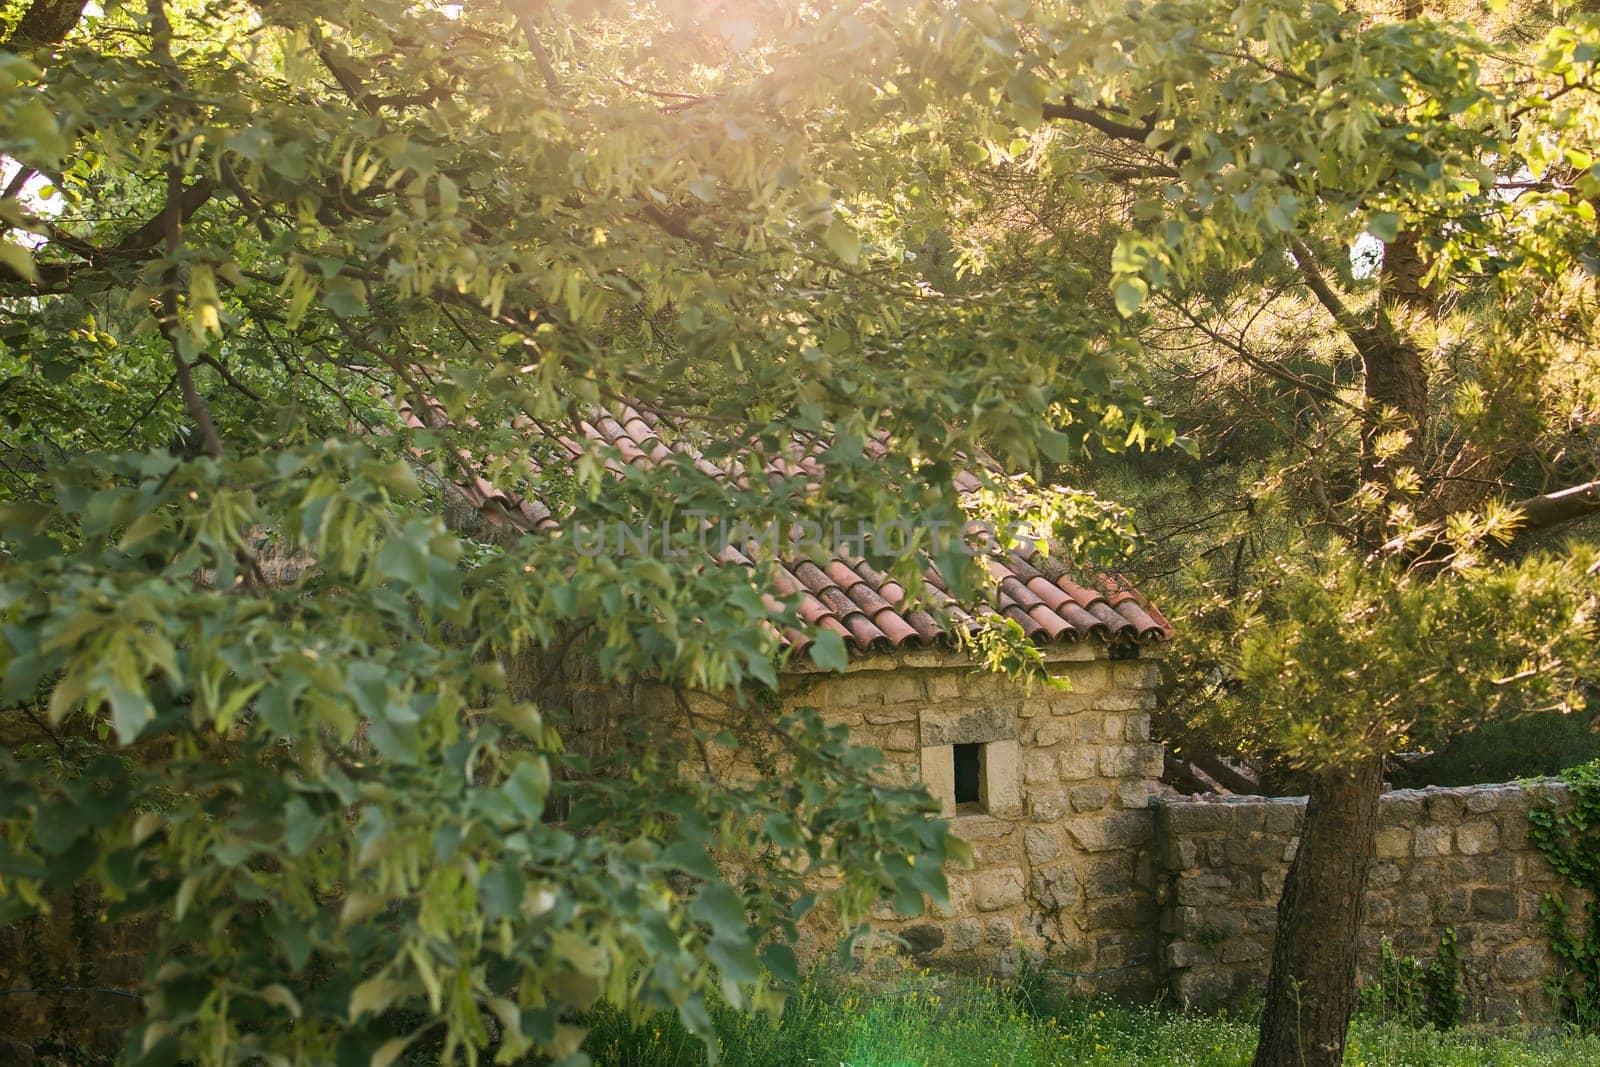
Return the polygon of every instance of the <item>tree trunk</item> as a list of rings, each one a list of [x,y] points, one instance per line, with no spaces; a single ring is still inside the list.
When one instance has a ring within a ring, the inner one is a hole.
[[[1278,925],[1254,1067],[1336,1067],[1342,1062],[1348,1026],[1356,1002],[1356,974],[1362,904],[1374,855],[1377,809],[1382,787],[1382,759],[1371,756],[1354,768],[1321,770],[1314,778],[1298,850],[1289,870],[1278,909]]]

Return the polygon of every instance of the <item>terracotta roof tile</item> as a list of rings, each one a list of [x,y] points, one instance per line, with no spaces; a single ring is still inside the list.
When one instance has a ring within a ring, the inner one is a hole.
[[[995,585],[993,612],[1017,621],[1029,638],[1040,642],[1090,639],[1139,643],[1170,640],[1173,626],[1121,578],[1113,574],[1079,575],[1089,586],[1073,580],[1068,565],[1042,554],[1031,544],[985,561]],[[799,597],[798,613],[807,624],[833,631],[858,650],[926,646],[949,637],[948,631],[926,609],[905,607],[906,593],[902,586],[857,557],[840,555],[821,565],[805,559],[774,569],[774,588],[781,597]],[[746,481],[737,464],[719,466],[685,443],[663,441],[661,420],[629,406],[576,424],[576,434],[549,433],[573,458],[583,453],[586,442],[615,448],[617,455],[604,460],[608,469],[619,474],[624,465],[649,466],[685,456],[707,476]],[[515,498],[480,478],[458,487],[476,507],[527,532],[547,532],[560,526],[548,508],[537,500]],[[822,448],[813,441],[766,465],[768,476],[804,475],[815,481],[825,473],[816,455]],[[973,624],[973,617],[954,603],[940,575],[930,567],[926,572],[930,598],[958,628]],[[405,403],[399,405],[402,420],[413,428],[446,426],[449,418],[435,405],[420,415]],[[725,564],[754,566],[748,555],[733,545],[718,552]],[[970,471],[956,474],[956,488],[966,494],[982,487]],[[797,650],[810,643],[810,637],[790,627],[783,636]],[[883,442],[868,441],[866,454],[877,457],[887,452]],[[545,432],[528,420],[529,433]]]

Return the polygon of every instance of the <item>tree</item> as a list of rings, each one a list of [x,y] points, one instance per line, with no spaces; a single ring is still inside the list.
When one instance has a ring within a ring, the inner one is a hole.
[[[1218,488],[1177,453],[1118,467],[1114,458],[1173,432],[1145,403],[1152,388],[1214,456],[1222,428],[1247,456],[1180,543],[1233,568],[1189,571],[1193,632],[1242,634],[1242,648],[1195,671],[1230,683],[1220,705],[1312,779],[1306,834],[1285,894],[1259,1063],[1337,1063],[1353,999],[1355,922],[1369,861],[1381,757],[1400,736],[1460,724],[1463,705],[1562,702],[1590,653],[1593,555],[1536,537],[1600,504],[1585,440],[1593,326],[1594,20],[1574,15],[1532,47],[1488,41],[1461,24],[1267,0],[1242,3],[705,5],[160,4],[71,21],[61,3],[8,7],[1,153],[23,164],[0,207],[38,250],[6,245],[7,350],[6,712],[74,771],[64,778],[19,746],[5,766],[7,903],[89,876],[127,910],[173,913],[147,1037],[152,1046],[324,1054],[348,1022],[350,1056],[393,1052],[391,1003],[417,1011],[457,1049],[487,1044],[482,1009],[498,1017],[504,1047],[571,1048],[566,1012],[603,994],[676,1010],[700,1028],[714,960],[735,1002],[755,987],[754,926],[785,934],[801,890],[783,863],[741,887],[671,890],[707,853],[764,847],[762,816],[800,811],[799,843],[781,828],[769,844],[847,873],[836,903],[850,915],[881,889],[938,890],[882,856],[939,855],[943,840],[910,795],[873,787],[859,757],[801,721],[779,726],[809,775],[778,795],[681,782],[668,759],[632,779],[577,786],[561,775],[564,711],[516,700],[486,661],[576,629],[607,670],[714,688],[771,681],[774,615],[742,574],[690,560],[581,562],[558,537],[502,545],[451,534],[411,500],[459,478],[528,479],[541,430],[626,399],[684,425],[716,460],[818,441],[828,483],[733,484],[687,468],[607,476],[601,456],[528,487],[581,516],[959,520],[950,471],[980,452],[1042,476],[1131,470],[1130,497],[1163,515],[1152,471]],[[412,434],[395,427],[385,395],[440,401],[449,421]],[[263,530],[317,563],[287,587],[266,573]],[[553,797],[584,811],[591,832],[572,839],[529,819]],[[1093,502],[1052,509],[1061,541],[1091,549]],[[1227,404],[1197,406],[1178,350],[1200,354]],[[1377,276],[1345,267],[1351,245],[1383,253]],[[507,746],[467,710],[486,710],[526,740]],[[882,432],[895,448],[873,461],[862,443]],[[193,901],[231,900],[223,926]],[[915,552],[894,563],[915,589]]]
[[[1593,665],[1593,549],[1553,541],[1552,530],[1595,513],[1595,462],[1586,444],[1593,365],[1593,121],[1594,20],[1577,16],[1525,47],[1528,19],[1496,44],[1459,25],[1412,16],[1400,21],[1322,6],[1248,5],[1224,12],[1170,3],[1032,23],[1007,98],[1054,127],[1031,163],[1042,175],[1034,195],[1103,202],[1116,229],[1110,284],[1120,309],[1145,321],[1143,353],[1163,404],[1203,455],[1097,465],[1102,486],[1115,468],[1149,532],[1170,515],[1169,538],[1141,566],[1175,572],[1188,643],[1179,679],[1248,742],[1285,758],[1310,787],[1305,834],[1284,891],[1257,1064],[1340,1063],[1354,992],[1358,922],[1371,856],[1383,757],[1398,744],[1470,727],[1475,716],[1581,703],[1575,684]],[[1080,212],[1023,258],[1038,259],[1098,228]]]
[[[947,32],[941,77],[923,75],[919,100],[937,98],[945,144],[977,129],[985,148],[944,171],[949,226],[965,270],[1016,278],[1061,262],[1099,266],[1115,307],[1138,333],[1157,396],[1203,457],[1127,455],[1063,468],[1133,503],[1151,530],[1166,512],[1176,532],[1134,566],[1173,577],[1190,641],[1180,685],[1206,694],[1238,737],[1285,760],[1310,790],[1306,832],[1283,898],[1257,1064],[1339,1063],[1354,998],[1357,923],[1371,858],[1383,756],[1397,745],[1470,727],[1475,716],[1577,706],[1593,656],[1593,550],[1557,540],[1566,525],[1597,514],[1592,435],[1595,91],[1596,21],[1577,12],[1556,23],[1540,10],[1467,11],[1498,36],[1423,14],[1420,4],[1378,11],[1270,3],[1230,6],[1176,3],[959,9],[979,41]]]
[[[0,283],[3,439],[0,586],[0,921],[29,915],[72,886],[92,887],[111,921],[150,919],[157,938],[131,1061],[388,1063],[423,1041],[448,1058],[576,1057],[580,1012],[603,997],[708,1031],[707,996],[770,1006],[793,971],[796,922],[820,906],[853,923],[879,895],[908,910],[942,894],[946,832],[924,792],[877,783],[872,758],[804,712],[781,720],[755,700],[738,723],[784,746],[793,769],[781,782],[728,782],[678,771],[693,754],[665,742],[621,769],[586,767],[566,746],[583,711],[557,702],[552,678],[508,682],[504,662],[567,642],[610,677],[748,693],[774,685],[781,628],[801,623],[760,575],[684,557],[588,558],[569,535],[507,539],[476,523],[447,527],[456,484],[482,477],[588,523],[865,519],[952,523],[963,514],[951,474],[981,449],[1021,470],[1164,432],[1120,367],[1130,347],[1113,313],[1061,316],[1064,306],[1090,306],[1088,275],[1061,268],[949,302],[922,285],[887,212],[912,191],[880,162],[900,107],[877,87],[906,60],[908,25],[862,9],[750,3],[728,13],[696,3],[574,5],[287,2],[76,4],[40,0],[0,8],[0,154],[6,161]],[[550,436],[625,401],[695,441],[709,462],[738,467],[813,441],[829,476],[738,480],[686,463],[639,471],[597,445],[576,464],[551,463]],[[1102,522],[1093,500],[1047,493],[1023,510],[1049,510],[1069,540]],[[429,403],[447,416],[413,430],[396,411]],[[921,540],[890,567],[917,590]],[[945,572],[970,599],[976,569],[952,558]],[[805,878],[821,870],[840,876],[818,900]]]

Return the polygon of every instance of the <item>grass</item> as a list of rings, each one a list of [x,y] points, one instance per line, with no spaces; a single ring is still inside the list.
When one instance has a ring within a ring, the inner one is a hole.
[[[813,978],[792,995],[781,1019],[720,1009],[714,1017],[726,1067],[914,1067],[1053,1067],[1239,1067],[1250,1063],[1255,1033],[1253,1021],[1236,1015],[1196,1015],[1103,1003],[1023,996],[1016,988],[986,983],[922,979],[877,995]],[[1600,1038],[1573,1035],[1414,1030],[1360,1018],[1352,1027],[1347,1064],[1375,1067],[1600,1067]],[[708,1062],[703,1047],[666,1016],[632,1028],[622,1015],[604,1010],[590,1020],[592,1030],[585,1047],[597,1065],[608,1067],[697,1067]]]

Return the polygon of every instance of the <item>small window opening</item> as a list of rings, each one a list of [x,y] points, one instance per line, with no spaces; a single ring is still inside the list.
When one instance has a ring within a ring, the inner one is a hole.
[[[954,800],[957,806],[980,804],[982,791],[982,743],[954,744]]]

